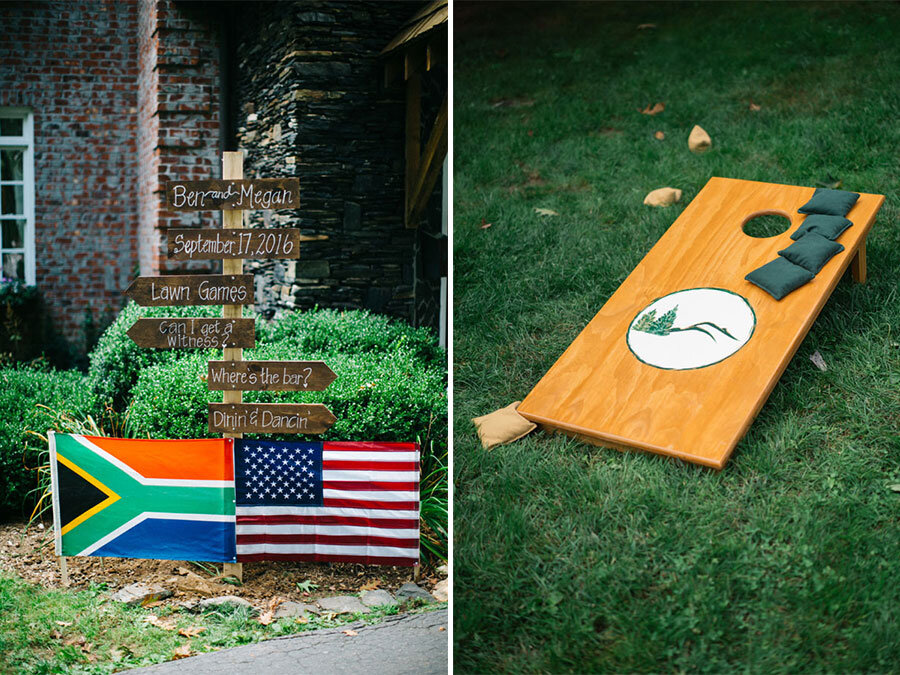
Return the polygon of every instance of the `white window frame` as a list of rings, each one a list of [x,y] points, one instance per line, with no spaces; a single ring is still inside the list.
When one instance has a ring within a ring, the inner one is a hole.
[[[23,188],[24,214],[15,217],[0,215],[0,220],[14,219],[26,221],[24,234],[23,249],[0,249],[0,255],[4,252],[23,252],[25,264],[25,284],[32,285],[36,284],[35,271],[35,216],[34,139],[33,133],[34,117],[31,109],[18,107],[0,107],[0,118],[14,118],[23,120],[22,136],[0,136],[0,148],[18,148],[24,150],[23,163]]]

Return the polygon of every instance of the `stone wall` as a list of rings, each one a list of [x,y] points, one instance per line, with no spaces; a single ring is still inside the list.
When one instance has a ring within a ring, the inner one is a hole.
[[[377,56],[420,5],[400,2],[308,2],[243,4],[235,16],[238,37],[236,63],[237,139],[245,154],[245,174],[249,177],[299,176],[301,187],[301,208],[295,211],[251,212],[249,220],[253,225],[301,227],[304,235],[299,261],[253,261],[246,267],[257,275],[257,311],[270,315],[280,308],[321,306],[339,308],[362,308],[414,320],[413,272],[415,231],[405,229],[403,222],[404,151],[403,138],[403,89],[386,93],[380,90],[383,74]]]
[[[137,54],[132,41],[137,29],[137,6],[115,1],[78,3],[63,1],[0,4],[0,106],[30,107],[34,113],[35,222],[36,282],[47,302],[55,326],[78,349],[91,340],[105,320],[121,306],[121,289],[126,286],[137,261],[137,197],[135,193],[137,116]]]

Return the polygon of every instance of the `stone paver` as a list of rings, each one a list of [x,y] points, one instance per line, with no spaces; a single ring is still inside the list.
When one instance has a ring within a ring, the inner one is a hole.
[[[318,605],[325,611],[339,614],[346,613],[368,613],[371,611],[368,607],[364,606],[356,596],[334,596],[317,600]]]
[[[335,675],[440,675],[448,672],[448,613],[445,609],[418,614],[389,616],[381,623],[369,626],[357,622],[340,628],[319,630],[207,654],[131,671],[135,673],[167,675],[231,675],[235,673],[264,672],[268,675],[293,675],[299,672]],[[344,632],[349,629],[356,631],[357,636],[348,636]]]
[[[386,606],[384,605],[392,606],[398,604],[392,595],[387,591],[379,589],[363,592],[360,598],[361,603],[368,607]]]

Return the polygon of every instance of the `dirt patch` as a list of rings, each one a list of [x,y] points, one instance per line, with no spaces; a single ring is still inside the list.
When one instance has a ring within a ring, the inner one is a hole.
[[[174,592],[173,597],[163,603],[170,604],[217,595],[235,595],[243,597],[256,606],[263,607],[270,598],[276,597],[307,603],[319,598],[337,594],[355,594],[362,590],[380,588],[394,593],[401,585],[413,579],[412,568],[380,567],[338,563],[262,562],[245,563],[243,567],[243,585],[238,586],[222,582],[222,564],[137,559],[70,557],[67,561],[71,589],[86,589],[91,583],[104,584],[111,592],[136,582],[158,583]],[[63,588],[58,559],[54,554],[52,525],[34,525],[28,529],[23,523],[0,524],[0,569],[12,571],[26,581],[47,588]],[[424,567],[418,584],[430,592],[443,576]],[[298,582],[305,582],[310,591],[305,592],[297,588]]]

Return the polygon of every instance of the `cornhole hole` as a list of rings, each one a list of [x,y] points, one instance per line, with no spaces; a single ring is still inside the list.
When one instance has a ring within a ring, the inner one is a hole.
[[[846,249],[830,260],[813,280],[779,301],[744,279],[747,273],[776,258],[778,251],[793,243],[790,236],[806,218],[796,210],[811,198],[814,188],[712,177],[519,406],[518,413],[545,428],[566,433],[592,443],[622,449],[635,449],[674,457],[721,470],[758,413],[849,264],[855,281],[865,282],[865,240],[885,196],[863,193],[847,216],[854,223],[838,240]],[[761,214],[781,214],[790,220],[790,227],[776,236],[757,238],[744,234],[743,225]]]

